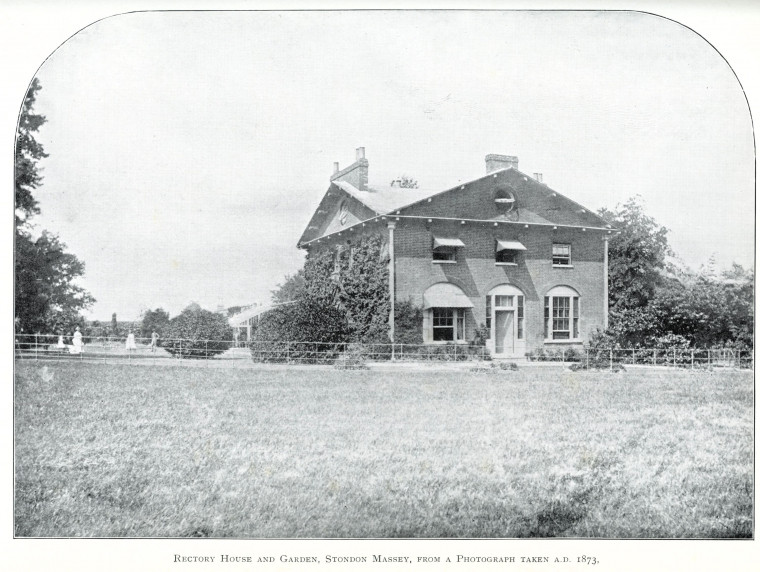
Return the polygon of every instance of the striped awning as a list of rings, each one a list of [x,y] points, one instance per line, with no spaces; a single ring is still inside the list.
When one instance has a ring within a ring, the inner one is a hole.
[[[433,242],[433,248],[446,247],[464,247],[465,245],[459,238],[434,237]]]
[[[423,297],[424,302],[423,309],[436,308],[472,308],[473,304],[463,291],[458,287],[450,283],[439,283],[433,285],[424,292]]]
[[[497,240],[497,251],[510,250],[527,250],[525,246],[518,241],[501,240]]]

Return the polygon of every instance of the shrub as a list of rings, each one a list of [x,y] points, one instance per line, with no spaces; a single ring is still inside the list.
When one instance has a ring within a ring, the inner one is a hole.
[[[405,301],[397,301],[395,307],[395,322],[394,326],[395,330],[395,343],[410,344],[414,344],[418,345],[423,343],[422,335],[423,315],[423,311],[421,307],[413,304],[410,299]]]
[[[221,353],[230,348],[233,337],[232,329],[224,316],[200,308],[196,305],[185,309],[182,313],[170,320],[165,328],[165,336],[159,340],[160,345],[168,352],[173,355],[178,355],[184,358],[209,358]]]
[[[344,315],[338,308],[319,300],[307,299],[291,304],[279,306],[265,313],[260,320],[250,345],[253,360],[263,362],[330,363],[339,356],[349,338],[349,327]]]

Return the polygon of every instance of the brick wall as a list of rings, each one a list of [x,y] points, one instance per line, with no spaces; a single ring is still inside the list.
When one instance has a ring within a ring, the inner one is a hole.
[[[419,220],[403,219],[397,223],[395,234],[396,277],[396,300],[411,299],[414,304],[422,305],[424,290],[438,282],[451,282],[460,287],[470,299],[474,306],[467,314],[467,339],[473,338],[475,326],[485,322],[485,296],[496,285],[508,283],[520,288],[525,295],[525,327],[528,350],[543,346],[543,297],[553,286],[564,285],[574,288],[581,297],[580,331],[583,340],[588,339],[589,334],[604,325],[604,248],[603,235],[599,232],[538,227],[526,228],[502,223],[497,227],[484,223],[470,223],[463,225],[457,222],[434,221],[430,223]],[[432,237],[433,235],[460,238],[466,246],[457,250],[457,264],[438,264],[432,262]],[[497,266],[494,261],[496,238],[518,240],[528,249],[518,255],[517,266]],[[572,244],[572,268],[553,268],[551,259],[553,242]]]

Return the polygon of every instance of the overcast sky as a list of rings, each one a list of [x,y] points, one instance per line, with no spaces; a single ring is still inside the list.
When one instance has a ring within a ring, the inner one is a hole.
[[[402,172],[416,178],[424,188],[442,189],[483,174],[486,153],[517,154],[522,172],[543,172],[544,182],[590,209],[610,208],[639,193],[648,213],[670,229],[670,245],[685,262],[697,268],[713,254],[723,268],[734,261],[750,267],[754,259],[754,155],[750,116],[742,89],[727,63],[704,39],[677,23],[641,13],[591,12],[427,12],[195,13],[136,13],[107,18],[79,32],[49,57],[37,74],[43,87],[35,110],[49,119],[37,137],[51,156],[43,161],[44,186],[36,193],[43,211],[37,226],[54,231],[87,266],[84,284],[98,300],[90,317],[134,319],[146,308],[165,307],[173,316],[193,299],[207,308],[268,301],[271,289],[303,264],[296,242],[328,186],[334,160],[347,167],[359,146],[366,147],[371,183],[386,184]]]

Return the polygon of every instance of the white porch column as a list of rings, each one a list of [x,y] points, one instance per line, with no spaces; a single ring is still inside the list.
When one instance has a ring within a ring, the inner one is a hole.
[[[395,345],[395,265],[394,242],[394,230],[396,226],[396,221],[389,221],[387,225],[389,232],[389,284],[390,306],[389,329],[389,335],[391,343]],[[392,345],[392,359],[395,359],[395,347]]]
[[[608,255],[609,237],[605,235],[604,240],[604,287],[603,300],[604,328],[607,329],[608,327],[609,300],[608,267]]]

